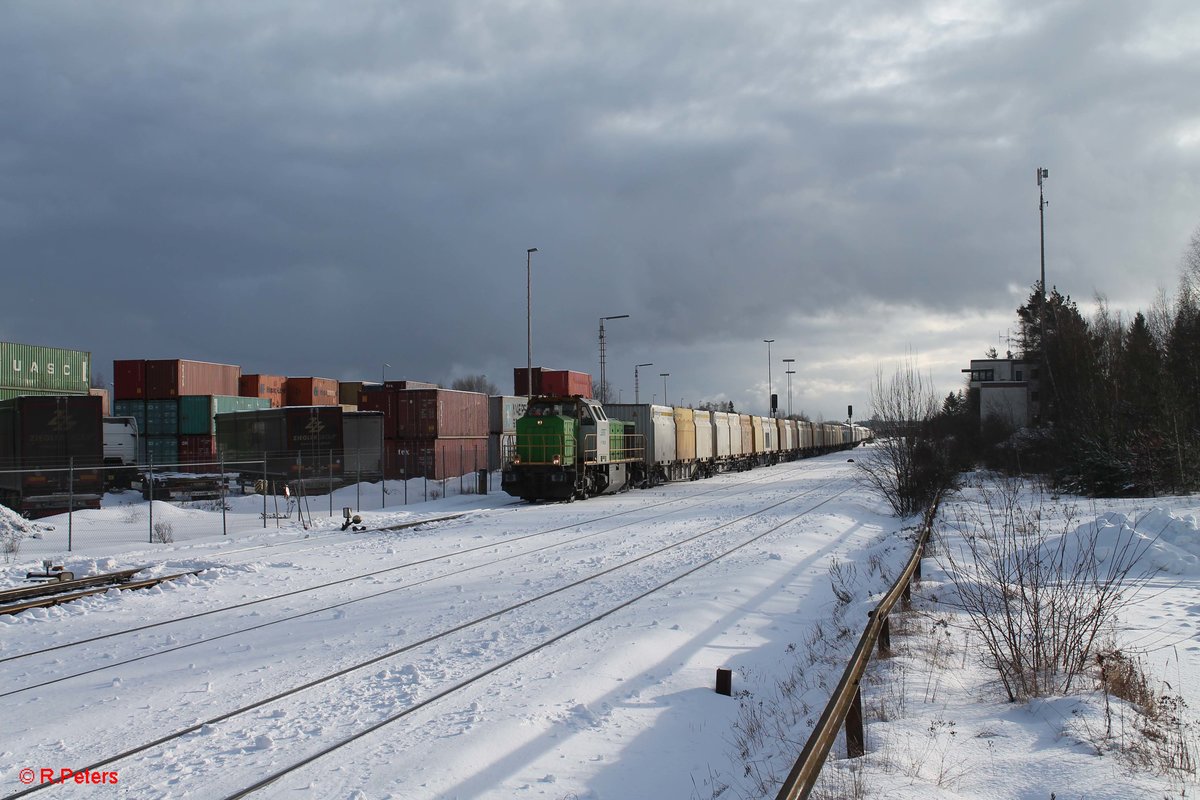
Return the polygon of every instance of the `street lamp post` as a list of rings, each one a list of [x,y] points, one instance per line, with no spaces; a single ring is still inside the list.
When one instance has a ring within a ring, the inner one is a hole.
[[[604,396],[600,398],[601,402],[609,402],[609,391],[606,381],[606,370],[605,321],[610,320],[629,318],[628,314],[601,317],[599,323],[600,382],[601,392]]]
[[[652,362],[643,363],[635,365],[635,404],[640,404],[639,389],[639,370],[641,367],[652,366]]]
[[[781,360],[787,365],[786,370],[788,385],[788,397],[787,412],[789,419],[792,415],[791,398],[791,375],[795,374],[795,372],[791,367],[795,360],[794,358],[785,358]]]
[[[660,373],[660,377],[664,378],[663,379],[664,391],[664,404],[668,402],[667,397],[668,399],[667,388],[667,383],[666,378],[670,376],[670,373]]]
[[[531,333],[531,257],[533,252],[538,252],[538,248],[534,247],[527,249],[527,399],[531,399],[533,386],[532,383],[532,356]]]
[[[771,404],[771,400],[773,392],[772,389],[771,364],[771,349],[770,345],[776,340],[772,339],[765,339],[763,340],[768,346],[768,408],[769,416],[774,417],[774,410]]]

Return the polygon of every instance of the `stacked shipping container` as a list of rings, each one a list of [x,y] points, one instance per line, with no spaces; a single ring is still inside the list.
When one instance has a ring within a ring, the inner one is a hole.
[[[4,342],[0,342],[0,400],[23,395],[85,395],[89,393],[91,378],[91,352]]]
[[[536,366],[532,370],[533,391],[529,390],[530,369],[518,367],[514,370],[514,394],[525,396],[532,395],[571,396],[578,395],[588,398],[592,397],[592,383],[590,374],[568,370],[551,370]]]
[[[329,378],[307,377],[288,377],[286,385],[287,406],[333,406],[339,404],[339,390],[338,381]]]
[[[433,388],[397,389],[392,381],[382,386],[365,386],[359,396],[359,410],[382,412],[386,471],[389,478],[425,477],[435,479],[454,477],[488,466],[489,398],[483,394]]]
[[[287,377],[278,375],[252,374],[242,374],[239,383],[239,395],[245,397],[269,399],[272,407],[278,408],[286,405],[286,391]]]
[[[141,434],[142,450],[139,454],[140,461],[157,465],[183,465],[213,462],[217,456],[214,418],[217,413],[270,408],[270,399],[236,396],[186,395],[175,399],[119,400],[114,403],[116,416],[134,416]]]
[[[101,399],[84,394],[51,396],[24,396],[0,401],[0,502],[32,517],[60,513],[71,508],[98,508],[103,490],[102,476],[103,444]]]
[[[340,480],[344,470],[344,444],[343,412],[339,405],[327,406],[301,406],[223,413],[216,415],[216,437],[223,459],[227,462],[252,461],[257,462],[266,461],[266,471],[271,477],[282,479],[333,477]]]

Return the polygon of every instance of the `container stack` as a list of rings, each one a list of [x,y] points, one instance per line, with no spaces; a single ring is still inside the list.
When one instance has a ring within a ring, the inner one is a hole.
[[[359,395],[359,409],[382,412],[386,474],[389,479],[424,477],[437,480],[460,476],[488,466],[489,405],[487,394],[432,388],[396,388],[394,382],[380,386],[367,386]]]
[[[0,342],[0,400],[26,395],[87,395],[90,389],[91,377],[91,352],[4,342]]]
[[[239,366],[175,359],[163,360],[114,360],[114,411],[116,416],[134,416],[141,434],[139,458],[140,462],[188,470],[209,469],[217,457],[214,418],[217,413],[270,407],[271,399],[239,396],[241,371]]]

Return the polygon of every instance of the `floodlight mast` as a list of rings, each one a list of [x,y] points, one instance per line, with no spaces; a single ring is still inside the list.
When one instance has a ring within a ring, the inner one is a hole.
[[[1037,184],[1039,188],[1039,210],[1040,232],[1040,259],[1041,263],[1040,282],[1042,302],[1044,307],[1046,300],[1045,248],[1044,239],[1044,209],[1048,202],[1044,199],[1043,181],[1048,179],[1048,168],[1037,168]]]

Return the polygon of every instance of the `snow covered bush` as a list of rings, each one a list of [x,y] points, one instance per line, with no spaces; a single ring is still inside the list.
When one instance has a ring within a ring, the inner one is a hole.
[[[977,486],[979,501],[951,522],[961,536],[955,545],[942,547],[942,563],[957,593],[956,604],[964,611],[985,645],[989,665],[994,667],[1010,701],[1069,693],[1074,682],[1093,668],[1103,632],[1152,575],[1149,568],[1138,565],[1152,542],[1128,526],[1107,524],[1103,519],[1077,527],[1073,509],[1059,509],[1052,515],[1061,521],[1062,531],[1050,531],[1041,494],[1029,494],[1019,481],[1004,481],[989,487]]]

